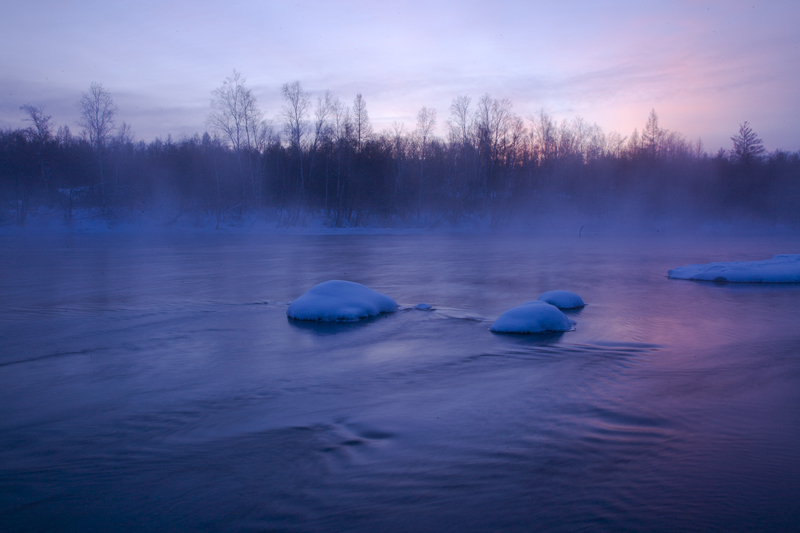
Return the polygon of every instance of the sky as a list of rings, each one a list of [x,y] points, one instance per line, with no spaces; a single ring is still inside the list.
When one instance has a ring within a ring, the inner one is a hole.
[[[315,98],[327,89],[348,105],[361,92],[376,132],[399,121],[408,130],[415,128],[417,111],[424,105],[438,110],[437,132],[444,135],[451,102],[458,96],[508,98],[519,116],[527,118],[542,108],[559,119],[581,118],[626,136],[645,125],[650,109],[656,109],[662,128],[680,132],[693,141],[700,137],[709,153],[732,145],[730,139],[747,120],[769,149],[800,150],[800,4],[799,0],[753,1],[500,1],[247,1],[85,1],[3,0],[0,10],[0,128],[26,127],[20,105],[42,105],[55,123],[79,132],[77,102],[92,82],[101,82],[119,108],[117,120],[131,125],[136,139],[177,138],[205,131],[212,91],[237,69],[246,79],[265,115],[280,124],[282,84],[297,81]]]

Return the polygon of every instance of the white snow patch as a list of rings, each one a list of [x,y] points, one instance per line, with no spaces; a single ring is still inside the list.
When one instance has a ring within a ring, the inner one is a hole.
[[[559,308],[560,309],[572,309],[584,307],[585,304],[579,295],[572,292],[561,290],[555,290],[546,292],[539,296],[538,301],[546,302]]]
[[[748,261],[714,262],[706,264],[694,264],[669,270],[668,278],[709,281],[732,282],[794,283],[800,281],[800,254],[788,254],[786,255],[776,255],[773,259],[758,261]]]
[[[515,307],[503,313],[490,327],[490,331],[508,333],[536,333],[569,331],[576,323],[570,319],[555,306],[542,301],[536,300]]]
[[[363,318],[396,311],[398,306],[395,301],[387,296],[358,283],[338,280],[331,280],[314,286],[290,304],[287,313],[288,317],[298,320],[327,321],[356,321]]]

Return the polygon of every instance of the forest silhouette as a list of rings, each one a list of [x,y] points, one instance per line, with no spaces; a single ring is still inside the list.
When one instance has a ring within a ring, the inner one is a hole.
[[[28,127],[0,131],[0,224],[24,225],[29,215],[57,214],[68,224],[77,219],[122,220],[167,208],[173,221],[182,217],[219,224],[234,224],[251,214],[269,213],[278,226],[304,225],[311,216],[333,227],[379,225],[423,225],[429,227],[479,220],[498,228],[515,219],[567,211],[603,219],[633,208],[642,218],[689,216],[707,220],[740,220],[790,224],[800,223],[800,152],[767,151],[748,121],[731,137],[731,149],[707,154],[701,141],[689,141],[682,134],[661,128],[654,109],[641,130],[624,136],[578,118],[559,121],[543,110],[524,118],[515,114],[511,101],[489,97],[455,97],[443,124],[446,135],[436,137],[437,111],[423,106],[413,126],[398,124],[378,133],[373,132],[365,98],[358,93],[350,106],[327,91],[313,100],[297,81],[282,86],[283,107],[274,121],[266,120],[244,78],[235,71],[212,94],[206,132],[177,140],[134,141],[130,125],[118,122],[118,111],[108,90],[94,82],[77,104],[81,114],[77,136],[66,125],[56,126],[40,106],[25,104],[19,109]]]

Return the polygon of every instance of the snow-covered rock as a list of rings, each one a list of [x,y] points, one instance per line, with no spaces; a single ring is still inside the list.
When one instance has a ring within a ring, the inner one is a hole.
[[[800,282],[800,254],[790,254],[788,255],[776,255],[773,259],[758,261],[746,261],[716,262],[705,264],[694,264],[669,270],[668,277],[678,279],[729,282],[791,283]]]
[[[569,331],[576,324],[556,307],[548,303],[537,300],[515,307],[505,312],[489,327],[492,332],[514,333],[536,333]]]
[[[338,280],[331,280],[314,286],[290,304],[287,313],[288,317],[298,320],[327,321],[355,321],[359,319],[396,311],[398,306],[395,301],[387,296],[358,283]]]
[[[585,304],[579,295],[572,292],[561,290],[555,290],[543,293],[542,295],[538,297],[538,301],[542,301],[558,307],[560,309],[572,309],[584,307]]]
[[[431,305],[426,303],[418,303],[414,308],[414,309],[419,310],[429,311],[433,309]]]

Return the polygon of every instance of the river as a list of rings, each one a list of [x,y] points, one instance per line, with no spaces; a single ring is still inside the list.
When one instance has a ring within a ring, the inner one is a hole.
[[[767,259],[778,253],[800,253],[800,239],[792,235],[656,235],[627,237],[430,234],[271,235],[218,233],[24,233],[0,235],[0,530],[11,531],[612,531],[800,530],[800,285],[707,283],[667,279],[668,269],[696,262]],[[286,316],[287,304],[315,284],[330,279],[357,281],[392,297],[401,305],[399,312],[355,323],[327,324],[290,321]],[[487,328],[501,312],[557,288],[579,293],[588,306],[567,314],[578,323],[573,332],[545,335],[494,335]],[[432,312],[412,309],[418,303],[432,304]]]

